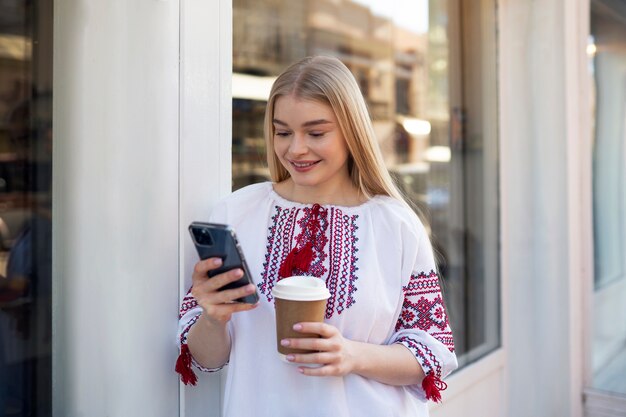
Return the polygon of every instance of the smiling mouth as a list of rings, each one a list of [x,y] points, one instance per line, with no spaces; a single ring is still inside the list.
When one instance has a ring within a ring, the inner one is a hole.
[[[302,162],[290,161],[293,166],[299,169],[309,168],[310,167],[320,162],[321,161],[306,162]]]

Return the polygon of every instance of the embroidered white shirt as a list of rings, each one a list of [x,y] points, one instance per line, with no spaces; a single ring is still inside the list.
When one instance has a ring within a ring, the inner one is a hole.
[[[425,230],[416,215],[401,202],[387,196],[376,196],[360,206],[348,207],[325,205],[310,269],[301,273],[324,279],[330,291],[325,320],[338,328],[345,338],[376,344],[402,343],[413,353],[425,372],[442,379],[457,367],[452,334],[445,311],[431,245]],[[229,325],[232,343],[227,375],[223,412],[225,416],[362,416],[428,416],[424,391],[421,386],[392,386],[352,374],[342,377],[312,377],[299,374],[296,365],[285,363],[278,358],[275,333],[275,313],[271,289],[279,278],[278,269],[293,246],[301,241],[313,205],[287,201],[274,192],[271,183],[260,183],[236,191],[217,205],[208,220],[231,225],[236,232],[260,296],[260,305],[252,311],[234,314]],[[181,345],[202,311],[189,292],[181,304],[178,340]]]

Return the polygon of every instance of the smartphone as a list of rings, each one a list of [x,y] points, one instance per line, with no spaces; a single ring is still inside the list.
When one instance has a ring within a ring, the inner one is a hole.
[[[218,274],[237,268],[242,269],[244,274],[239,280],[228,284],[220,289],[223,290],[237,288],[253,283],[250,272],[234,231],[230,226],[222,224],[211,223],[193,222],[189,227],[190,234],[199,256],[201,260],[216,257],[221,258],[223,263],[219,268],[209,271],[207,276],[212,277]],[[259,298],[256,288],[254,293],[235,300],[237,302],[254,304],[258,302]]]

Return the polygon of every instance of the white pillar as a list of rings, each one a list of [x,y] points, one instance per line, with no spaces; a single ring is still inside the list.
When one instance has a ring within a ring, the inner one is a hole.
[[[504,292],[504,342],[507,353],[508,417],[582,416],[582,401],[584,292],[590,278],[588,267],[589,246],[585,243],[590,231],[589,184],[588,142],[590,132],[585,49],[588,30],[588,0],[552,0],[531,3],[525,0],[504,0],[499,4],[500,54],[502,234]]]
[[[193,267],[198,257],[187,230],[191,221],[206,221],[213,203],[231,191],[232,111],[231,81],[232,75],[232,0],[209,1],[205,0],[186,0],[181,3],[181,87],[180,91],[181,119],[180,137],[181,141],[180,164],[180,213],[179,230],[181,246],[180,289],[181,298],[190,286]],[[199,378],[198,385],[186,387],[182,390],[181,417],[217,416],[221,407],[222,389],[220,377],[225,376],[224,371],[216,374],[207,374],[195,371]]]
[[[53,291],[53,400],[54,416],[176,416],[179,412],[179,381],[173,370],[177,352],[174,344],[179,292],[179,2],[174,0],[100,1],[66,0],[55,2],[54,21]]]

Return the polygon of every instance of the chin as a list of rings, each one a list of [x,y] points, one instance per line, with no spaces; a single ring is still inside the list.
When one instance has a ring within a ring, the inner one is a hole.
[[[315,179],[311,179],[305,178],[306,179],[298,178],[297,178],[292,175],[291,177],[295,185],[303,187],[312,187],[318,185],[319,185],[319,181]]]

